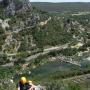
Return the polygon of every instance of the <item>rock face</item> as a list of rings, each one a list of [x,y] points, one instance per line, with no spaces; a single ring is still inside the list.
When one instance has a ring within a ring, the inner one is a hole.
[[[11,15],[12,15],[16,12],[24,12],[30,8],[31,6],[30,1],[28,0],[3,0],[1,1],[3,6],[6,7],[5,12],[6,14]]]

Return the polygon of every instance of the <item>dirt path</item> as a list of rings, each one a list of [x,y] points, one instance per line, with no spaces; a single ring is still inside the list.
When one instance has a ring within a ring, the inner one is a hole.
[[[90,74],[83,74],[85,75],[81,75],[68,78],[62,80],[65,82],[68,81],[72,81],[78,83],[84,82],[88,80],[90,81]]]

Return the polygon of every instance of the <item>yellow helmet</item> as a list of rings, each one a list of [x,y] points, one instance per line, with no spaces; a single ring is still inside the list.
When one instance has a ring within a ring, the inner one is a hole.
[[[32,81],[30,79],[29,84],[32,85],[33,85]]]
[[[20,80],[22,84],[25,84],[27,81],[26,77],[21,77],[21,79]]]

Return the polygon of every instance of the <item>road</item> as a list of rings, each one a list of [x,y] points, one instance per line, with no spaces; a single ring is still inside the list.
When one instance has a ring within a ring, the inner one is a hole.
[[[63,49],[68,48],[68,45],[69,43],[62,45],[49,48],[43,50],[43,52],[35,54],[35,55],[30,56],[25,59],[27,61],[29,61],[37,58],[42,55],[45,55],[53,51],[55,51]],[[70,61],[62,60],[64,62],[70,63],[75,65],[80,66],[80,63],[79,63],[75,61],[72,61],[68,60]],[[60,58],[60,60],[61,60],[61,59]]]
[[[44,49],[43,52],[38,53],[30,56],[25,59],[26,62],[33,60],[39,57],[40,56],[46,55],[47,54],[53,51],[55,51],[63,49],[68,48],[68,45],[69,43],[62,45],[48,48]],[[75,65],[80,66],[80,64],[74,61],[70,61],[62,60],[64,62],[70,63]],[[13,53],[11,54],[7,54],[7,56],[12,56],[10,57],[17,55],[17,53]]]
[[[56,51],[59,50],[66,48],[68,48],[68,43],[63,45],[52,47],[48,48],[43,50],[43,52],[35,54],[35,55],[30,56],[24,60],[29,61],[35,59],[42,55],[44,55],[56,50]]]

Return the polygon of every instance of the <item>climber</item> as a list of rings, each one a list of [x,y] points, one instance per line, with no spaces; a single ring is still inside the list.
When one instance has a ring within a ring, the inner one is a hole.
[[[32,86],[32,81],[27,81],[26,77],[21,77],[21,78],[18,84],[18,89],[16,90],[34,90],[34,88]]]

